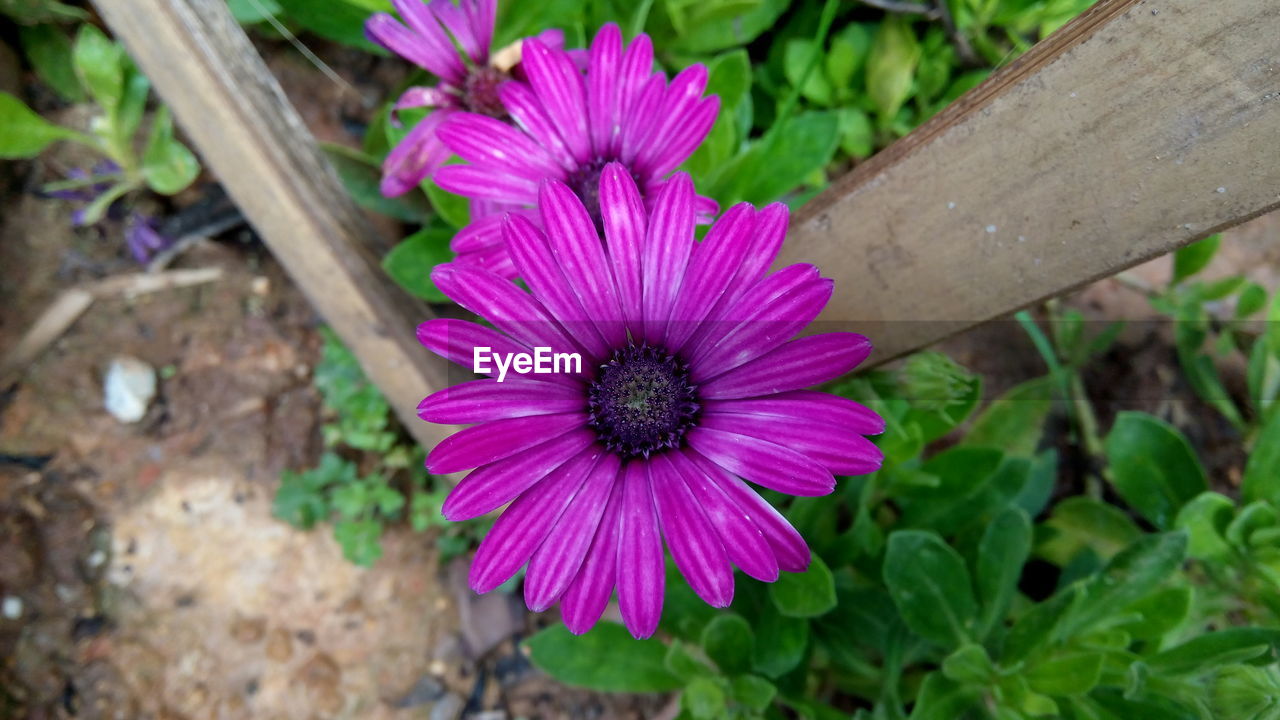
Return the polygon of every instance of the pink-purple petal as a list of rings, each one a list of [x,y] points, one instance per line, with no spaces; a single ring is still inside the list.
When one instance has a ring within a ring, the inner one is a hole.
[[[634,637],[643,638],[651,636],[656,630],[661,617],[665,586],[664,556],[659,526],[645,463],[632,461],[624,469],[622,475],[623,488],[617,566],[617,585],[620,609],[624,623]]]
[[[708,412],[703,415],[700,427],[759,439],[782,446],[800,453],[826,467],[831,473],[839,475],[855,475],[872,473],[879,469],[884,456],[877,446],[862,436],[825,423],[821,417],[802,419],[760,415],[722,414]]]
[[[610,258],[624,320],[633,333],[639,333],[642,329],[643,312],[642,307],[643,289],[642,250],[648,229],[648,220],[640,193],[629,173],[619,163],[611,163],[604,168],[600,183],[600,199],[602,218],[607,242],[606,249]]]
[[[617,119],[619,65],[622,59],[622,33],[615,23],[607,23],[597,34],[591,46],[588,72],[587,101],[592,146],[596,153],[602,155],[607,151],[611,144]]]
[[[523,83],[509,82],[500,86],[498,90],[500,99],[516,124],[546,149],[563,169],[570,170],[577,168],[577,163],[554,123],[543,108],[533,90]]]
[[[418,406],[419,417],[429,422],[445,424],[465,424],[480,423],[509,418],[571,412],[585,408],[587,404],[582,386],[541,382],[537,380],[507,377],[501,383],[496,379],[481,379],[455,385],[436,392],[424,399]]]
[[[479,468],[467,475],[448,495],[442,507],[442,513],[446,519],[457,522],[484,515],[511,501],[568,460],[593,444],[596,438],[594,432],[584,428],[549,439],[530,449],[502,460]]]
[[[749,576],[765,582],[772,582],[779,577],[779,566],[773,550],[749,514],[730,498],[725,491],[682,452],[673,452],[665,455],[681,474],[693,494],[694,502],[705,514],[710,525],[718,533],[729,560]]]
[[[396,197],[417,188],[421,182],[438,171],[450,157],[451,153],[437,137],[437,128],[456,111],[442,107],[421,120],[389,153],[382,166],[383,177],[379,189],[385,197]]]
[[[430,276],[441,291],[464,308],[484,317],[500,330],[532,348],[547,347],[553,352],[574,352],[579,348],[554,321],[540,304],[510,281],[481,268],[457,263],[437,265]]]
[[[710,525],[680,473],[664,454],[650,459],[647,465],[661,528],[675,563],[696,594],[712,607],[727,607],[732,601],[734,589],[732,566],[716,532]]]
[[[541,189],[539,205],[548,244],[562,271],[569,288],[576,294],[589,319],[595,323],[601,337],[614,348],[620,347],[627,341],[615,286],[601,240],[589,215],[581,200],[564,184],[548,180]]]
[[[561,599],[561,614],[566,627],[574,634],[583,634],[592,628],[604,612],[615,586],[622,501],[624,483],[620,473],[615,479],[605,512],[601,518],[590,548],[578,572],[565,591]]]
[[[866,435],[878,435],[885,430],[885,421],[879,414],[863,405],[847,398],[829,393],[805,390],[795,390],[774,395],[734,400],[710,400],[703,403],[704,412],[783,417],[798,420],[820,418],[848,432]]]
[[[674,305],[667,337],[667,348],[677,352],[683,348],[685,341],[697,331],[700,324],[725,290],[736,268],[751,245],[751,234],[755,224],[755,211],[749,204],[742,203],[732,207],[711,227],[703,241],[696,246],[692,254],[684,282]]]
[[[465,69],[451,44],[439,42],[437,35],[443,36],[443,32],[436,26],[434,33],[425,36],[418,31],[415,6],[425,13],[427,8],[418,0],[398,0],[397,4],[404,4],[410,12],[405,18],[412,28],[406,27],[388,13],[376,13],[365,22],[365,35],[371,41],[418,65],[453,85],[460,84],[465,74]]]
[[[436,171],[434,179],[443,190],[468,197],[485,199],[505,203],[532,205],[536,201],[537,180],[523,176],[497,171],[493,168],[468,165],[447,165]]]
[[[430,351],[450,361],[474,371],[475,347],[489,347],[492,352],[506,354],[530,352],[530,348],[491,328],[467,321],[450,318],[436,318],[419,325],[417,331],[418,341]],[[495,370],[486,374],[496,374]]]
[[[700,388],[700,396],[705,399],[730,399],[751,397],[807,388],[836,378],[852,370],[871,353],[871,343],[865,337],[854,333],[829,333],[809,336],[793,340],[750,362],[715,378]]]
[[[580,163],[588,163],[592,158],[592,152],[587,124],[585,85],[582,76],[568,55],[563,51],[555,51],[535,39],[528,39],[523,43],[521,65],[535,94],[541,102],[575,160]]]
[[[450,150],[472,164],[490,169],[501,174],[527,178],[560,177],[562,172],[550,154],[525,134],[496,119],[470,112],[457,112],[438,128],[437,134]]]
[[[689,447],[713,461],[725,469],[751,482],[786,494],[804,496],[821,496],[834,491],[835,481],[832,473],[819,463],[800,453],[777,444],[751,437],[698,426],[690,430],[686,436]]]
[[[546,441],[586,425],[587,417],[583,412],[570,412],[551,415],[521,417],[492,421],[464,429],[448,437],[431,450],[426,461],[427,470],[435,474],[446,474],[480,467],[528,450]]]
[[[650,217],[649,229],[642,252],[642,307],[644,318],[644,335],[647,341],[660,344],[664,341],[666,330],[692,247],[694,224],[693,202],[694,194],[692,181],[687,174],[681,173],[672,178],[658,197]]]

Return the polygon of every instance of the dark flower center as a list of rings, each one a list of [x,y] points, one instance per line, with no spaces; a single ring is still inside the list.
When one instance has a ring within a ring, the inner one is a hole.
[[[580,167],[569,175],[565,182],[568,187],[576,193],[583,203],[596,228],[598,234],[603,238],[604,232],[600,202],[599,183],[604,168],[612,159],[597,159]],[[639,185],[639,181],[632,172],[632,178]]]
[[[510,77],[507,73],[483,64],[470,69],[463,83],[462,94],[462,104],[469,111],[499,119],[506,119],[508,115],[498,93],[498,87]]]
[[[588,389],[589,423],[608,450],[626,458],[645,457],[664,449],[678,447],[686,431],[694,426],[700,407],[696,399],[695,386],[689,382],[688,366],[677,357],[659,348],[631,345],[615,352],[611,360],[602,366],[596,379]]]

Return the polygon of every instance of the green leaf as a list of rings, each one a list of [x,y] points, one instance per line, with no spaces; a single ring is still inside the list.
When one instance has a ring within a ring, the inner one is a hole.
[[[1209,265],[1219,248],[1221,239],[1221,234],[1215,234],[1177,250],[1174,257],[1174,268],[1172,282],[1178,283],[1199,272]]]
[[[882,127],[892,120],[911,95],[914,75],[921,51],[918,41],[908,21],[897,15],[890,15],[881,25],[874,39],[867,62],[866,76],[868,93],[878,111]]]
[[[1262,310],[1267,305],[1268,295],[1266,289],[1256,283],[1249,283],[1239,294],[1234,314],[1237,319],[1244,319]]]
[[[777,693],[777,688],[771,683],[764,679],[754,675],[740,675],[731,679],[730,686],[731,697],[738,703],[755,711],[763,711],[769,707]]]
[[[79,133],[67,128],[50,123],[34,112],[17,98],[7,93],[0,92],[0,158],[33,158],[55,141],[66,139],[81,139]]]
[[[838,110],[840,137],[840,148],[849,156],[860,159],[868,157],[874,152],[874,129],[870,117],[860,109],[853,107],[843,107]]]
[[[770,608],[756,619],[753,627],[756,637],[752,659],[752,665],[755,671],[771,678],[777,678],[793,670],[803,660],[808,647],[810,623],[803,619],[784,616]]]
[[[722,113],[729,112],[748,96],[752,83],[750,59],[745,49],[738,49],[719,55],[707,64],[708,78],[705,94],[719,96]]]
[[[1249,720],[1277,720],[1280,716],[1280,703],[1276,702],[1280,694],[1280,672],[1275,668],[1261,668],[1244,665],[1234,665],[1222,669],[1213,682],[1211,699],[1215,718]]]
[[[393,198],[384,197],[379,189],[381,174],[380,167],[373,157],[357,150],[333,143],[320,144],[346,190],[361,207],[407,222],[422,223],[431,215],[431,205],[421,194],[412,192]]]
[[[1011,455],[1026,457],[1033,456],[1043,434],[1044,425],[1052,408],[1053,392],[1053,379],[1046,376],[1024,382],[1012,388],[994,400],[978,415],[963,442],[971,446],[997,448]]]
[[[1226,531],[1235,514],[1236,506],[1232,500],[1216,492],[1205,492],[1184,505],[1175,521],[1175,527],[1186,531],[1189,537],[1188,552],[1190,557],[1198,559],[1224,559],[1232,549],[1226,539]]]
[[[705,653],[726,674],[744,673],[750,670],[752,656],[754,649],[754,635],[750,626],[740,615],[730,613],[718,615],[703,631],[702,644]]]
[[[1176,629],[1189,615],[1193,600],[1193,592],[1190,586],[1166,588],[1149,595],[1130,606],[1129,610],[1140,614],[1142,618],[1118,627],[1134,638],[1146,640],[1158,640],[1168,633]]]
[[[70,102],[81,102],[85,97],[72,62],[72,44],[70,38],[60,29],[52,25],[36,25],[19,27],[19,36],[23,50],[39,78],[56,92],[64,99]]]
[[[1056,643],[1062,636],[1063,622],[1080,601],[1082,594],[1078,585],[1072,585],[1065,588],[1047,600],[1031,608],[1014,624],[1006,638],[1000,658],[1002,666],[1007,668],[1015,666],[1040,649],[1051,643]]]
[[[975,643],[967,643],[948,656],[942,663],[942,672],[947,678],[958,683],[966,683],[978,685],[987,685],[995,675],[995,669],[986,651],[982,646]]]
[[[1241,488],[1242,497],[1246,502],[1254,500],[1265,500],[1280,505],[1280,413],[1272,413],[1261,430],[1250,454],[1246,465]]]
[[[45,23],[57,23],[78,20],[87,20],[89,15],[84,9],[54,0],[0,0],[0,15],[8,16],[21,25],[35,25]]]
[[[1093,689],[1099,683],[1104,658],[1101,653],[1079,652],[1070,652],[1055,656],[1036,665],[1024,673],[1029,685],[1033,690],[1044,694],[1062,696],[1082,695]]]
[[[809,38],[794,38],[786,42],[784,56],[784,70],[788,83],[799,88],[801,93],[806,99],[823,106],[832,106],[834,99],[834,93],[830,82],[826,75],[821,72],[810,72],[802,88],[800,84],[815,52],[815,43]]]
[[[959,555],[932,531],[902,530],[890,535],[883,568],[884,580],[905,623],[917,634],[945,648],[955,648],[969,640],[969,627],[975,616],[977,608],[968,571]]]
[[[423,183],[423,188],[437,214],[447,223],[455,228],[461,229],[470,223],[470,208],[468,199],[441,189],[434,181],[428,180]]]
[[[970,525],[982,521],[1011,502],[1025,484],[1031,468],[1030,462],[1024,458],[1004,458],[998,450],[956,446],[931,457],[921,468],[924,473],[940,480],[935,487],[897,490],[897,499],[902,508],[901,524],[905,527],[928,528],[950,536]]]
[[[172,121],[167,107],[161,106],[155,114],[147,146],[143,155],[142,173],[149,187],[157,193],[171,195],[181,191],[191,184],[200,173],[200,164],[192,152],[174,137]]]
[[[653,638],[636,640],[620,624],[600,621],[591,631],[579,636],[572,635],[563,625],[555,624],[524,641],[532,663],[564,684],[607,692],[665,692],[679,688],[684,684],[667,671],[664,664],[666,648],[661,641]]]
[[[825,62],[826,74],[838,96],[845,97],[851,92],[855,77],[862,69],[873,41],[873,27],[865,23],[851,23],[833,35]]]
[[[976,580],[977,596],[982,608],[977,627],[978,637],[983,637],[998,625],[1007,612],[1016,593],[1023,566],[1030,553],[1032,528],[1030,521],[1025,512],[1018,508],[1008,508],[995,517],[987,527],[979,544],[976,568]]]
[[[367,51],[382,55],[386,54],[385,50],[366,39],[364,32],[364,23],[374,10],[388,12],[392,10],[390,1],[378,2],[374,7],[368,3],[345,0],[331,0],[327,2],[316,2],[312,0],[274,0],[289,18],[316,35]]]
[[[274,499],[272,512],[273,516],[297,528],[308,529],[314,526],[316,522],[328,516],[329,510],[322,488],[315,487],[308,480],[305,473],[286,471],[281,475],[281,484]]]
[[[672,676],[686,679],[698,676],[711,676],[715,674],[714,670],[693,653],[692,646],[678,640],[673,640],[667,649],[664,659],[664,667]]]
[[[379,520],[370,519],[368,520],[341,520],[334,525],[334,535],[341,547],[345,558],[354,564],[364,567],[371,567],[383,555],[380,540],[382,525]]]
[[[702,720],[712,720],[723,717],[727,706],[724,690],[713,679],[705,677],[695,677],[686,685],[684,693],[681,698],[681,705],[695,718]]]
[[[781,614],[790,617],[806,618],[821,616],[836,606],[836,598],[832,574],[820,557],[813,555],[808,569],[800,573],[782,573],[777,581],[769,585],[769,595]]]
[[[1203,469],[1185,437],[1173,426],[1153,416],[1141,412],[1126,411],[1119,414],[1105,442],[1106,452],[1115,488],[1124,500],[1158,528],[1169,530],[1177,513],[1186,502],[1208,489],[1207,478]]]
[[[940,672],[933,672],[926,676],[921,687],[910,716],[910,720],[955,720],[966,716],[967,711],[975,705],[982,695],[981,688],[958,684],[948,679]]]
[[[1186,555],[1187,533],[1179,531],[1144,536],[1114,557],[1103,570],[1084,585],[1084,596],[1066,622],[1068,636],[1092,627],[1102,620],[1124,609],[1153,590],[1180,566]]]
[[[1119,508],[1087,497],[1079,496],[1066,499],[1055,506],[1050,517],[1045,524],[1048,534],[1036,547],[1037,554],[1060,566],[1064,566],[1084,548],[1093,549],[1101,558],[1109,558],[1139,538],[1142,533],[1130,518]]]
[[[368,485],[356,481],[341,485],[334,489],[331,497],[333,506],[340,516],[346,519],[356,519],[363,515],[366,509],[371,504]]]
[[[280,14],[283,10],[275,0],[228,0],[227,4],[235,20],[242,24],[252,24]]]
[[[452,229],[426,227],[404,239],[385,256],[382,263],[383,267],[395,282],[412,294],[430,302],[448,302],[448,298],[437,288],[430,278],[431,271],[437,265],[451,260],[453,256],[449,243],[454,233]]]
[[[826,111],[810,111],[789,119],[773,140],[762,139],[755,142],[720,174],[717,190],[711,194],[728,202],[742,200],[760,205],[778,200],[804,183],[806,178],[829,163],[839,142],[837,113]]]
[[[670,49],[693,54],[710,53],[732,47],[745,45],[770,28],[789,5],[789,0],[757,0],[749,4],[738,3],[741,8],[731,16],[712,21],[705,16],[687,18],[683,28],[672,43]]]
[[[76,73],[82,85],[109,116],[113,116],[124,94],[125,56],[123,48],[111,40],[93,25],[85,24],[80,27],[73,46],[72,58]]]
[[[1146,664],[1153,673],[1169,676],[1201,674],[1221,666],[1249,661],[1253,664],[1262,665],[1274,663],[1277,658],[1277,648],[1280,644],[1280,629],[1262,628],[1230,628],[1201,635],[1145,659]]]

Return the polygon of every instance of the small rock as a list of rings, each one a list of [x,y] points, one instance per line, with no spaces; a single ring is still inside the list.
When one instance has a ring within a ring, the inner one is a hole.
[[[336,662],[328,655],[324,653],[318,653],[298,671],[298,679],[309,688],[316,690],[326,688],[333,688],[337,686],[341,677],[341,671]]]
[[[429,674],[425,674],[402,696],[391,702],[392,706],[398,709],[403,709],[423,705],[441,698],[445,691],[445,687],[439,679]]]
[[[135,423],[142,419],[156,392],[156,375],[154,369],[148,364],[136,358],[125,356],[112,358],[104,379],[104,406],[117,419],[125,423]]]
[[[344,702],[343,696],[334,686],[327,686],[315,690],[315,699],[316,707],[323,713],[329,715],[336,715],[342,710]]]
[[[291,658],[292,654],[292,641],[289,633],[285,629],[277,628],[270,632],[267,638],[266,645],[266,655],[272,660],[278,662],[285,662]]]
[[[265,633],[265,619],[261,618],[238,618],[232,623],[230,635],[237,641],[243,644],[250,644],[261,640]]]
[[[460,695],[451,692],[442,697],[432,708],[429,715],[429,720],[456,720],[461,717],[465,706],[465,701]]]

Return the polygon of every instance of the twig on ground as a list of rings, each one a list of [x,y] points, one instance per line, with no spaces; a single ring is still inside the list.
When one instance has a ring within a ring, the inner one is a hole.
[[[46,349],[60,338],[91,306],[95,300],[121,296],[128,298],[162,290],[208,283],[220,279],[224,273],[220,267],[153,273],[137,273],[109,278],[66,290],[44,311],[11,351],[0,358],[0,385],[7,385],[11,380],[10,376],[22,371]]]

